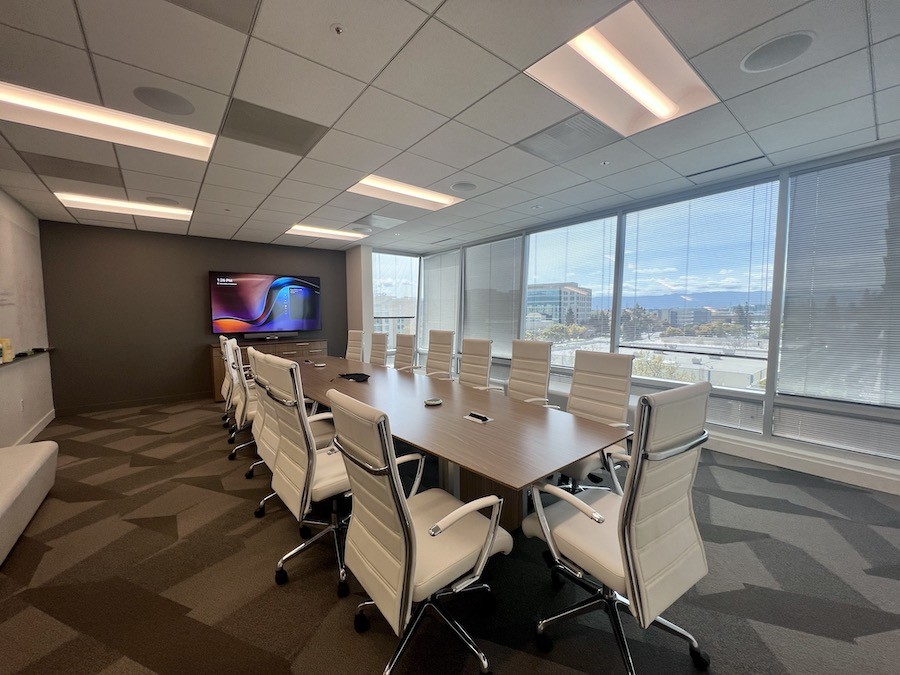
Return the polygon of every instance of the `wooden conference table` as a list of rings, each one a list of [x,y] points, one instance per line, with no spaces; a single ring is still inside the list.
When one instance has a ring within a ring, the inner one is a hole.
[[[479,391],[454,382],[336,357],[317,357],[327,365],[318,369],[311,363],[299,362],[305,396],[327,405],[326,391],[335,389],[383,411],[388,415],[393,436],[414,447],[462,468],[459,478],[459,497],[466,501],[488,494],[497,494],[505,498],[502,521],[505,528],[516,529],[525,515],[522,490],[574,462],[622,441],[632,435],[627,430],[584,419],[558,410],[512,400],[499,391]],[[463,418],[472,410],[494,419],[490,423],[479,424]],[[340,373],[367,373],[370,379],[363,383],[342,379]],[[423,401],[432,398],[442,398],[443,405],[428,408]]]

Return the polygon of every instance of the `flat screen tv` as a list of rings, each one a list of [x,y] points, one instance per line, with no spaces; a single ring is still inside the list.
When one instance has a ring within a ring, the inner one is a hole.
[[[320,281],[318,277],[244,273],[228,273],[210,271],[209,276],[213,334],[251,333],[271,333],[321,330]]]

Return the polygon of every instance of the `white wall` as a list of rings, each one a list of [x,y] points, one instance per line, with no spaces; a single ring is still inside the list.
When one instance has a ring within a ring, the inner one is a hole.
[[[365,332],[364,343],[364,354],[367,361],[371,348],[371,337],[374,325],[373,316],[372,259],[372,248],[367,246],[359,246],[346,251],[347,296],[348,330],[361,330]]]
[[[0,337],[10,338],[15,352],[25,351],[34,347],[48,347],[48,342],[38,220],[0,189]],[[54,417],[49,355],[45,354],[0,367],[0,447],[31,441]]]

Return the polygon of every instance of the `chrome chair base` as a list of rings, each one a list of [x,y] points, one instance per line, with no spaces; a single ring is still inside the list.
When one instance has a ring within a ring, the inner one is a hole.
[[[341,519],[337,512],[337,502],[334,502],[331,523],[304,519],[300,523],[301,535],[307,540],[281,557],[276,566],[275,579],[276,585],[282,585],[288,582],[288,575],[284,567],[286,562],[306,550],[316,542],[327,535],[332,534],[334,538],[334,544],[339,576],[337,591],[338,597],[346,597],[349,593],[346,568],[344,562],[344,553],[343,549],[349,517]],[[323,528],[318,532],[310,537],[309,525]]]
[[[485,583],[471,585],[459,591],[453,591],[450,587],[440,590],[424,601],[419,604],[404,631],[396,650],[384,670],[384,675],[390,675],[408,646],[427,609],[431,607],[436,615],[440,617],[478,660],[481,673],[489,673],[489,666],[487,658],[466,630],[448,613],[440,601],[443,598],[461,593],[479,590],[491,591],[490,586]],[[354,619],[354,627],[357,633],[364,633],[370,626],[369,618],[362,612],[366,607],[374,606],[374,602],[370,600],[359,603]]]
[[[549,651],[552,647],[552,641],[545,631],[548,626],[560,620],[577,616],[598,609],[605,610],[609,618],[627,673],[634,675],[635,669],[619,612],[630,614],[630,601],[613,590],[584,578],[574,575],[570,569],[563,564],[556,563],[550,568],[555,580],[561,576],[574,582],[593,595],[553,615],[538,621],[536,627],[537,646],[542,651]],[[662,617],[658,617],[650,624],[682,639],[688,642],[691,659],[698,670],[706,671],[710,664],[710,657],[700,649],[697,641],[692,634]]]
[[[255,468],[261,465],[265,465],[265,460],[260,459],[253,462],[249,467],[245,474],[245,478],[249,480],[250,479],[254,478],[255,474]]]

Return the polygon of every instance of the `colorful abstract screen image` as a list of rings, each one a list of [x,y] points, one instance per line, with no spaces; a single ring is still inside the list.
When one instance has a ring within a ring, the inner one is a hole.
[[[263,274],[209,272],[213,334],[308,331],[321,329],[320,294],[320,281],[318,277],[269,275]]]

